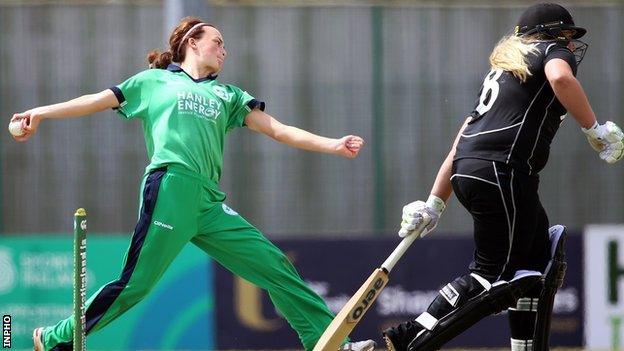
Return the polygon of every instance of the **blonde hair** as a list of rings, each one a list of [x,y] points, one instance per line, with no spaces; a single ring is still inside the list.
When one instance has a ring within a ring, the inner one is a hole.
[[[526,57],[530,54],[538,54],[538,49],[532,42],[538,38],[530,37],[520,37],[512,34],[501,39],[491,53],[489,59],[492,69],[500,69],[511,73],[523,82],[526,82],[527,78],[532,75],[529,69],[529,63]]]

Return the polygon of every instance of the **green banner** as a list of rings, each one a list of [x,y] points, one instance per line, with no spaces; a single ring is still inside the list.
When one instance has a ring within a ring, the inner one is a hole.
[[[148,297],[105,328],[87,337],[88,350],[135,350],[139,349],[164,350],[184,349],[189,350],[207,350],[214,349],[212,270],[208,255],[189,244],[180,254]],[[10,316],[11,332],[11,349],[32,349],[31,332],[36,327],[54,324],[72,314],[73,263],[72,238],[69,234],[65,236],[44,236],[0,237],[0,315]],[[118,278],[121,271],[124,255],[130,241],[130,236],[89,235],[87,239],[87,297],[95,292],[103,285]]]

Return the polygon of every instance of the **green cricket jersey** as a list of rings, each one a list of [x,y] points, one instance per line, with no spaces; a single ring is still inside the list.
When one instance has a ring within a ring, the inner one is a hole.
[[[243,126],[245,116],[254,108],[264,109],[264,103],[257,100],[246,92],[235,86],[221,84],[212,76],[196,80],[191,77],[178,66],[172,64],[166,69],[151,69],[138,73],[112,89],[120,103],[117,113],[128,119],[138,118],[142,121],[148,155],[150,162],[146,172],[168,165],[178,165],[207,178],[215,182],[219,181],[222,169],[225,134],[233,128]]]
[[[222,165],[225,134],[234,127],[243,126],[245,116],[254,108],[264,109],[264,104],[237,87],[219,84],[213,77],[194,80],[177,66],[171,64],[168,70],[152,69],[139,73],[112,89],[120,104],[118,112],[127,119],[138,118],[142,120],[150,163],[141,188],[141,200],[139,218],[125,257],[120,277],[100,287],[85,303],[86,335],[104,328],[142,300],[157,283],[181,250],[190,242],[199,248],[236,275],[267,291],[274,305],[297,333],[305,350],[312,350],[323,332],[332,321],[333,315],[321,297],[306,285],[286,255],[266,238],[261,232],[223,202],[225,195],[214,186],[219,179]],[[76,318],[72,315],[43,330],[39,339],[45,350],[71,349]],[[170,165],[166,170],[158,169]]]

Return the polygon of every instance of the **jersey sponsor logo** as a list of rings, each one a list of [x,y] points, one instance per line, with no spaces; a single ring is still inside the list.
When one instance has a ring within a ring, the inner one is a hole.
[[[238,213],[229,207],[225,204],[222,204],[222,208],[225,213],[233,216],[238,215]]]
[[[170,230],[172,230],[174,229],[173,226],[169,225],[159,221],[153,221],[154,225]]]
[[[232,93],[228,93],[224,87],[220,86],[214,86],[212,89],[213,93],[222,99],[228,102],[229,102],[234,94]]]
[[[178,113],[192,115],[212,122],[216,122],[217,118],[221,115],[223,104],[221,101],[215,99],[211,99],[205,96],[192,92],[182,91],[177,93],[177,105]]]

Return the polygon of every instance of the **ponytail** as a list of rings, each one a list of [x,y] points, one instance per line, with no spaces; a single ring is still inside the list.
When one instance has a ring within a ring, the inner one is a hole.
[[[536,54],[539,50],[531,43],[531,39],[520,37],[515,35],[511,35],[502,38],[493,50],[489,58],[490,64],[492,69],[500,69],[511,73],[522,82],[526,82],[527,78],[532,75],[527,58],[528,54]]]
[[[168,65],[172,63],[173,55],[170,51],[160,52],[157,50],[152,50],[147,56],[147,60],[149,64],[149,69],[154,68],[165,69]]]

